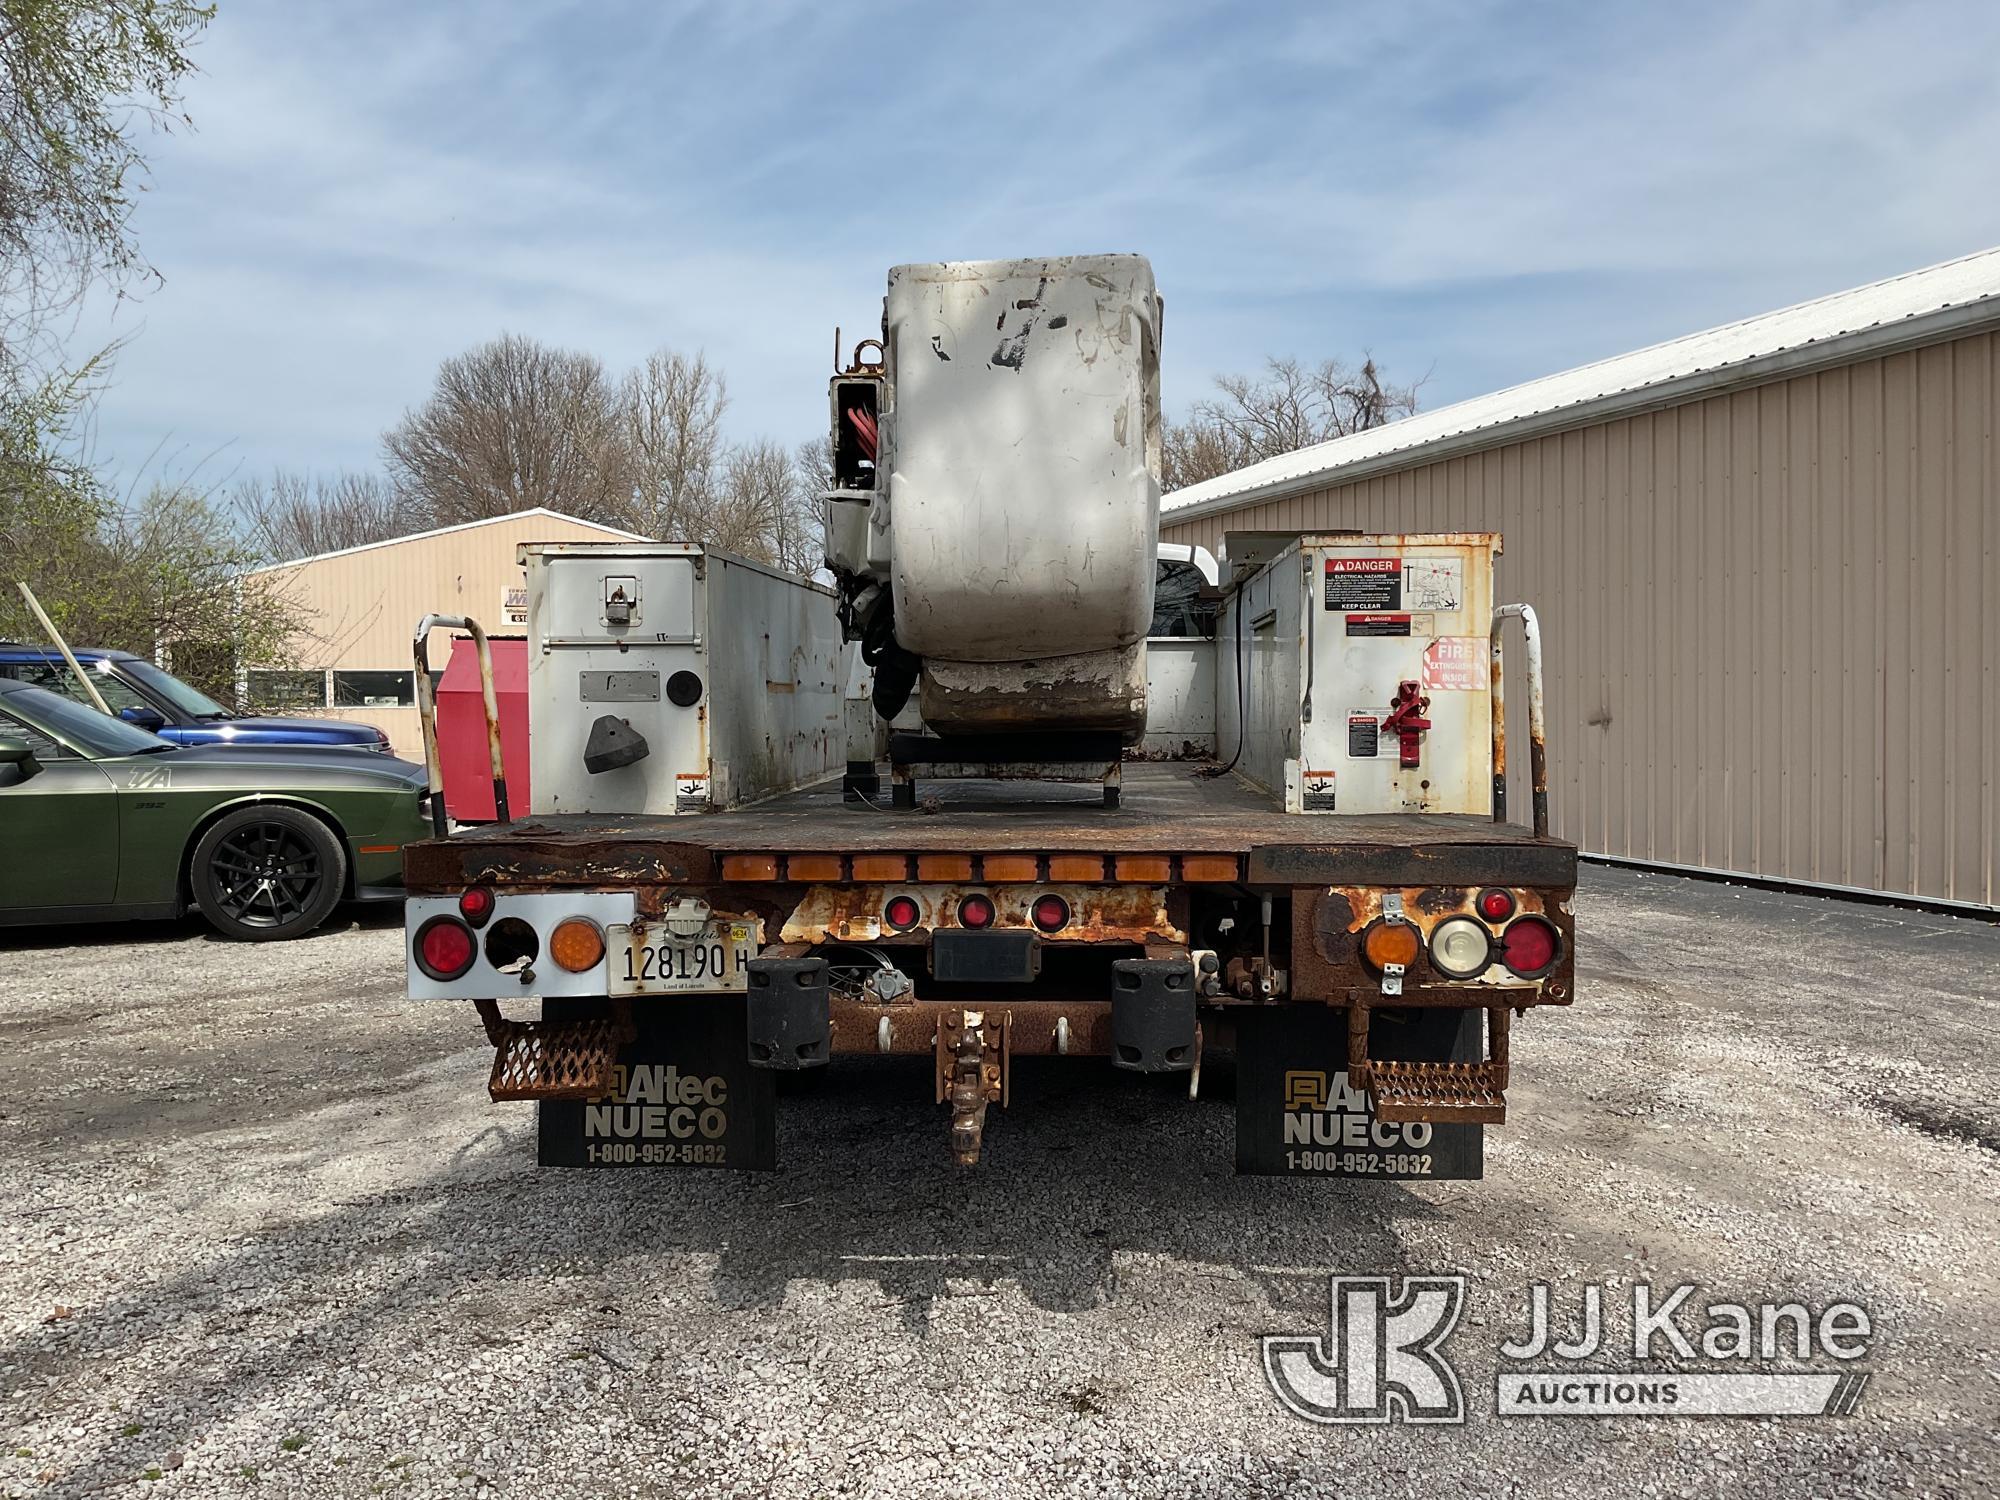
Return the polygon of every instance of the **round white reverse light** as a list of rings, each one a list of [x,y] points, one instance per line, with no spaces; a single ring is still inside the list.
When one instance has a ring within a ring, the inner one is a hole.
[[[1452,979],[1470,979],[1485,971],[1491,960],[1491,939],[1484,926],[1470,917],[1454,917],[1439,924],[1430,937],[1431,964],[1442,974]]]

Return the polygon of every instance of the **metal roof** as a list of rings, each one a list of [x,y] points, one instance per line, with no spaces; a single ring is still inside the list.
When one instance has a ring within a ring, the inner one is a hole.
[[[523,510],[379,540],[300,558],[264,565],[248,571],[252,574],[291,568],[374,549],[418,541],[504,522],[533,517],[548,517],[594,528],[617,540],[644,541],[648,539],[626,530],[571,515],[546,507],[532,507]]]
[[[2000,247],[1580,367],[1272,458],[1172,493],[1163,499],[1163,515],[1177,521],[1432,461],[1804,371],[1884,354],[2000,323]]]

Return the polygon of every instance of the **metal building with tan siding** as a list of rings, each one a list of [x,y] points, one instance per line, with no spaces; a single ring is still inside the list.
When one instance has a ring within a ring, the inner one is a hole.
[[[395,754],[421,760],[423,746],[415,702],[411,639],[419,618],[432,611],[470,615],[495,637],[525,630],[525,584],[516,553],[517,543],[644,539],[632,533],[541,507],[277,564],[256,571],[276,577],[284,595],[312,625],[292,641],[285,668],[248,667],[243,698],[258,709],[313,712],[378,725],[388,734]],[[441,642],[435,660],[445,660]]]
[[[1377,531],[1496,530],[1505,534],[1498,596],[1535,605],[1547,635],[1552,820],[1557,831],[1600,857],[1995,909],[2000,782],[2000,250],[1993,250],[1580,368],[1257,464],[1166,497],[1160,539],[1223,549],[1227,532],[1350,529]]]

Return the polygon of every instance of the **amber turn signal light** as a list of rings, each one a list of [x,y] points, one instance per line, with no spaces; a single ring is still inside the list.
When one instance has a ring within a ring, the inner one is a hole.
[[[604,934],[595,923],[586,918],[570,917],[559,922],[552,933],[549,944],[549,956],[559,968],[571,973],[582,973],[594,968],[603,960],[605,952]]]
[[[1421,947],[1421,937],[1416,927],[1407,921],[1377,920],[1365,930],[1362,937],[1362,955],[1369,966],[1378,972],[1383,972],[1391,965],[1398,965],[1406,970],[1414,964]]]

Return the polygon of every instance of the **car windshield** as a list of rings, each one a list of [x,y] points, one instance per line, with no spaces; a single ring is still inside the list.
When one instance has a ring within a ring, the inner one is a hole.
[[[154,753],[175,748],[171,744],[148,731],[42,688],[26,687],[0,694],[0,710],[22,719],[58,739],[80,748],[95,759]]]
[[[233,717],[229,710],[179,679],[142,659],[133,659],[120,662],[121,670],[183,714],[200,719],[225,719]]]

